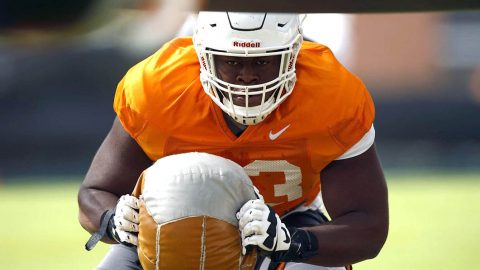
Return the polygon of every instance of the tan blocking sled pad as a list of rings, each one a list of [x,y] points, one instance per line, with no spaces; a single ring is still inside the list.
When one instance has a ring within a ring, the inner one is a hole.
[[[235,215],[238,210],[247,200],[256,199],[252,182],[246,174],[241,166],[227,159],[206,153],[187,153],[164,157],[143,172],[136,185],[133,195],[140,198],[138,248],[138,255],[144,270],[163,269],[239,269],[246,270],[254,268],[257,257],[256,250],[243,257],[241,253],[241,240]]]

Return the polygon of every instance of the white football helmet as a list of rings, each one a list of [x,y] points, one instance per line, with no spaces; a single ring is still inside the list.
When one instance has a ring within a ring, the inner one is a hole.
[[[197,26],[193,36],[193,41],[200,63],[200,80],[205,91],[221,109],[239,123],[245,125],[252,125],[260,122],[291,94],[296,80],[295,67],[295,62],[303,40],[299,15],[295,14],[255,13],[221,12],[199,12]],[[218,78],[215,70],[214,59],[215,55],[239,57],[259,57],[277,55],[281,57],[278,77],[269,82],[253,85],[238,85],[229,83]],[[244,95],[247,104],[241,106],[233,103],[232,95]],[[248,97],[262,95],[261,104],[254,106],[249,106]],[[274,93],[266,99],[271,92]]]

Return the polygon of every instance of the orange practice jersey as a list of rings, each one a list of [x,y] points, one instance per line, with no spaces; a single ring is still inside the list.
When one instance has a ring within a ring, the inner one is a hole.
[[[341,65],[326,46],[304,41],[296,64],[297,81],[292,94],[260,124],[250,126],[237,138],[228,128],[221,111],[204,91],[199,80],[200,68],[191,38],[177,38],[163,46],[158,52],[131,68],[119,84],[115,95],[114,108],[124,128],[138,143],[151,160],[156,160],[169,155],[187,152],[205,152],[225,157],[243,166],[267,202],[281,215],[300,205],[312,202],[320,190],[320,171],[356,143],[371,127],[374,117],[374,106],[368,91],[360,80]]]

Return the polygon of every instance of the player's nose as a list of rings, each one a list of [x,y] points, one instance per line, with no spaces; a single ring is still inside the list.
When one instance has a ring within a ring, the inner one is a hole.
[[[236,80],[238,84],[245,85],[257,84],[259,82],[260,78],[258,73],[256,69],[250,65],[244,65],[239,71],[239,72],[236,77]]]

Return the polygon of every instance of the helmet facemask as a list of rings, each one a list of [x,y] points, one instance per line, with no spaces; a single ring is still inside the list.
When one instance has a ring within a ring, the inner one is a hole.
[[[205,91],[219,107],[238,123],[245,125],[252,125],[261,122],[290,95],[294,87],[296,79],[295,68],[295,63],[302,41],[297,15],[253,14],[258,18],[263,18],[263,28],[252,31],[233,29],[232,22],[236,22],[231,13],[215,12],[217,23],[208,23],[202,27],[200,21],[193,39],[200,63],[200,80]],[[276,56],[280,58],[277,77],[269,81],[257,84],[237,84],[225,81],[219,78],[215,65],[216,56],[239,57],[259,57]],[[225,42],[219,44],[214,41],[221,40],[222,36],[215,37],[213,42],[205,42],[209,34],[214,35],[219,32],[224,33]],[[255,38],[262,35],[270,36],[273,41],[268,43]],[[225,18],[231,23],[226,27],[215,29]],[[275,24],[276,20],[285,21],[289,29],[281,29],[281,23]],[[239,21],[245,23],[245,19],[240,16]],[[272,26],[264,22],[269,19]],[[253,13],[241,14],[246,15]]]

